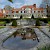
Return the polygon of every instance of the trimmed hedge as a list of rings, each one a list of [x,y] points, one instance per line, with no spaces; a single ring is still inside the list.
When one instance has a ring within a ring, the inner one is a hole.
[[[15,19],[14,21],[13,19],[12,26],[17,26],[17,23]]]
[[[40,26],[40,24],[39,20],[36,20],[36,26]]]

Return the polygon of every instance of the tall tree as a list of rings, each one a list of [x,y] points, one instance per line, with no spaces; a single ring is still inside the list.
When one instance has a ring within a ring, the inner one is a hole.
[[[20,19],[22,19],[22,15],[21,14]]]
[[[36,26],[40,26],[40,23],[38,19],[36,21]]]
[[[46,5],[50,5],[49,1],[50,2],[49,0],[42,0],[42,2],[40,6],[41,7],[42,7],[46,8]]]
[[[8,5],[7,5],[3,8],[7,10],[12,10],[12,7]]]
[[[7,0],[9,1],[13,3],[13,1],[11,0]]]
[[[15,19],[14,21],[13,19],[12,26],[17,26],[17,23]]]
[[[35,18],[34,17],[33,13],[31,19]]]

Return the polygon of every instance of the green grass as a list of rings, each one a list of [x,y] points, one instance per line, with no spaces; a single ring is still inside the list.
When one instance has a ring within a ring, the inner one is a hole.
[[[5,28],[5,26],[0,26],[0,30],[2,28]]]
[[[38,48],[38,50],[50,50],[50,45],[46,45],[46,46],[41,47],[43,48]]]
[[[6,22],[2,21],[1,20],[0,24],[6,24]]]
[[[50,21],[48,21],[48,24],[50,24]]]

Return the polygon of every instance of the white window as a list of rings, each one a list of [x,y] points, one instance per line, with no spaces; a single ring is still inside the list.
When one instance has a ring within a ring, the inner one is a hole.
[[[21,12],[24,13],[24,11]]]

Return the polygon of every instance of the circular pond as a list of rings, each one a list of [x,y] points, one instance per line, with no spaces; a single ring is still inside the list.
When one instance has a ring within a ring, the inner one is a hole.
[[[3,47],[5,48],[14,49],[19,49],[17,48],[21,49],[19,48],[24,49],[29,49],[35,47],[38,43],[38,41],[36,40],[32,41],[34,40],[30,39],[22,40],[22,37],[21,36],[17,36],[14,38],[13,36],[9,38],[3,43]]]

